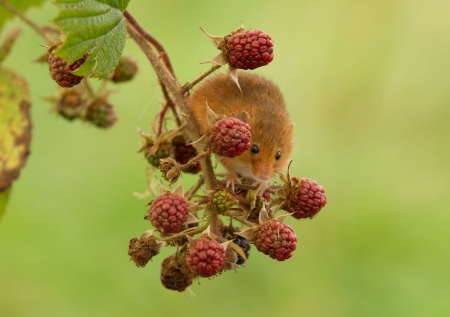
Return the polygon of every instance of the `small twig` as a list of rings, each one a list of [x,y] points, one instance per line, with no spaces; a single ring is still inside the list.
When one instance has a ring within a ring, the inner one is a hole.
[[[89,97],[93,98],[94,96],[95,98],[95,93],[93,89],[88,80],[88,78],[85,78],[83,81],[84,84],[87,90]]]
[[[19,17],[20,19],[26,23],[44,38],[47,42],[47,44],[51,45],[54,43],[54,39],[40,27],[21,12],[16,8],[10,4],[5,0],[0,0],[0,4],[1,4],[8,10]]]
[[[186,230],[177,234],[167,237],[161,239],[162,241],[169,242],[176,241],[182,239],[184,239],[186,235],[192,236],[205,230],[206,230],[207,226],[202,226],[204,227],[198,227]]]
[[[193,81],[189,83],[186,83],[181,89],[181,93],[184,94],[188,92],[191,89],[197,84],[205,78],[216,70],[220,68],[222,66],[217,65],[213,65],[210,70],[207,71],[201,74],[198,78]]]
[[[166,102],[162,109],[159,113],[155,115],[152,126],[157,138],[162,134],[162,130],[164,121],[165,114],[169,108],[169,104],[170,103]],[[156,122],[158,122],[158,126],[157,129],[155,128]]]
[[[197,182],[194,186],[189,189],[185,195],[185,196],[190,198],[190,196],[194,195],[201,187],[204,183],[204,181],[202,176],[200,176]]]
[[[227,216],[240,222],[245,225],[250,227],[255,226],[255,224],[251,222],[240,218],[232,213],[228,212],[227,212],[223,215],[226,216]]]
[[[170,97],[166,88],[162,83],[161,86],[163,93],[168,105],[171,109],[173,113],[176,120],[178,126],[182,125],[181,124],[181,120],[179,115],[176,109],[174,102]]]

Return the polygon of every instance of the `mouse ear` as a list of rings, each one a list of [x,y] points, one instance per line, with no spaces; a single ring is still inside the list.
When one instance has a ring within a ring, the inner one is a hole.
[[[232,113],[230,116],[238,119],[246,123],[248,122],[251,117],[251,116],[247,111],[243,111],[239,113]]]

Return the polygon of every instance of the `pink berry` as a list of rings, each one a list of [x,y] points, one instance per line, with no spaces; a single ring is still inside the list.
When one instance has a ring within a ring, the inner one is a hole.
[[[180,196],[172,194],[163,194],[152,201],[149,210],[149,219],[154,227],[161,233],[177,233],[181,231],[181,226],[187,220],[189,212],[186,200]]]
[[[209,139],[211,143],[211,148],[212,152],[222,156],[232,158],[241,154],[249,149],[251,145],[251,137],[250,126],[237,118],[227,117],[216,122],[211,126],[210,131]]]
[[[296,249],[297,238],[292,229],[289,225],[281,223],[277,219],[273,219],[261,225],[254,238],[254,243],[258,251],[270,256],[270,257],[279,261],[283,261],[289,259],[292,255],[292,254]]]
[[[188,251],[188,254],[186,258],[186,263],[192,272],[202,277],[209,277],[213,276],[217,274],[222,270],[226,256],[225,250],[221,244],[216,241],[210,240],[206,238],[201,238],[194,241]]]
[[[229,63],[236,68],[245,70],[250,69],[254,69],[268,64],[272,61],[274,56],[273,51],[273,44],[270,35],[266,34],[259,30],[248,30],[229,36],[226,40],[223,50],[224,53],[228,58]]]
[[[314,181],[307,178],[301,178],[301,186],[290,201],[290,206],[288,209],[289,213],[293,213],[293,217],[297,219],[307,218],[311,218],[315,216],[325,205],[327,203],[325,194],[323,188]]]

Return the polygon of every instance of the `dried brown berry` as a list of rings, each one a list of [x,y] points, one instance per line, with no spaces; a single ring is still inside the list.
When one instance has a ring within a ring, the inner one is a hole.
[[[192,284],[192,279],[183,274],[181,270],[177,267],[173,261],[173,257],[169,255],[162,263],[160,278],[161,282],[164,287],[170,290],[175,290],[179,292],[183,292],[186,288]]]
[[[191,159],[197,156],[197,152],[195,148],[191,145],[180,144],[176,144],[175,146],[174,155],[175,160],[181,164],[186,164]],[[197,163],[197,164],[193,166],[189,169],[185,171],[187,173],[196,174],[201,171],[201,167],[200,163]]]
[[[86,102],[82,96],[82,92],[79,88],[80,86],[70,89],[64,89],[61,94],[60,99],[56,102],[55,107],[55,111],[68,120],[73,120],[82,117],[85,106],[85,102]]]

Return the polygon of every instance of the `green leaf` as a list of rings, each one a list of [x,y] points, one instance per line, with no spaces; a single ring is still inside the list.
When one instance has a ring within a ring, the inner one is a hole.
[[[29,7],[34,6],[38,6],[45,2],[45,0],[7,0],[9,4],[10,4],[20,11],[25,12]],[[1,29],[5,21],[15,16],[14,15],[14,14],[4,8],[0,1],[0,29]]]
[[[10,189],[9,189],[5,191],[0,193],[0,220],[5,212],[7,203],[8,202],[9,192],[10,194]]]
[[[122,13],[128,4],[130,0],[58,0],[54,3],[59,7],[60,11],[59,16],[53,21],[61,30],[63,34],[63,43],[59,49],[54,54],[67,60],[69,65],[87,53],[88,57],[84,64],[73,73],[80,76],[92,75],[92,77],[101,78],[110,74],[115,68],[118,63],[123,51],[127,34],[126,29],[126,23]]]
[[[31,137],[30,106],[30,98],[26,83],[24,79],[13,71],[0,66],[0,169],[0,193],[9,188],[14,180],[18,177],[21,169],[25,164],[28,156]]]

